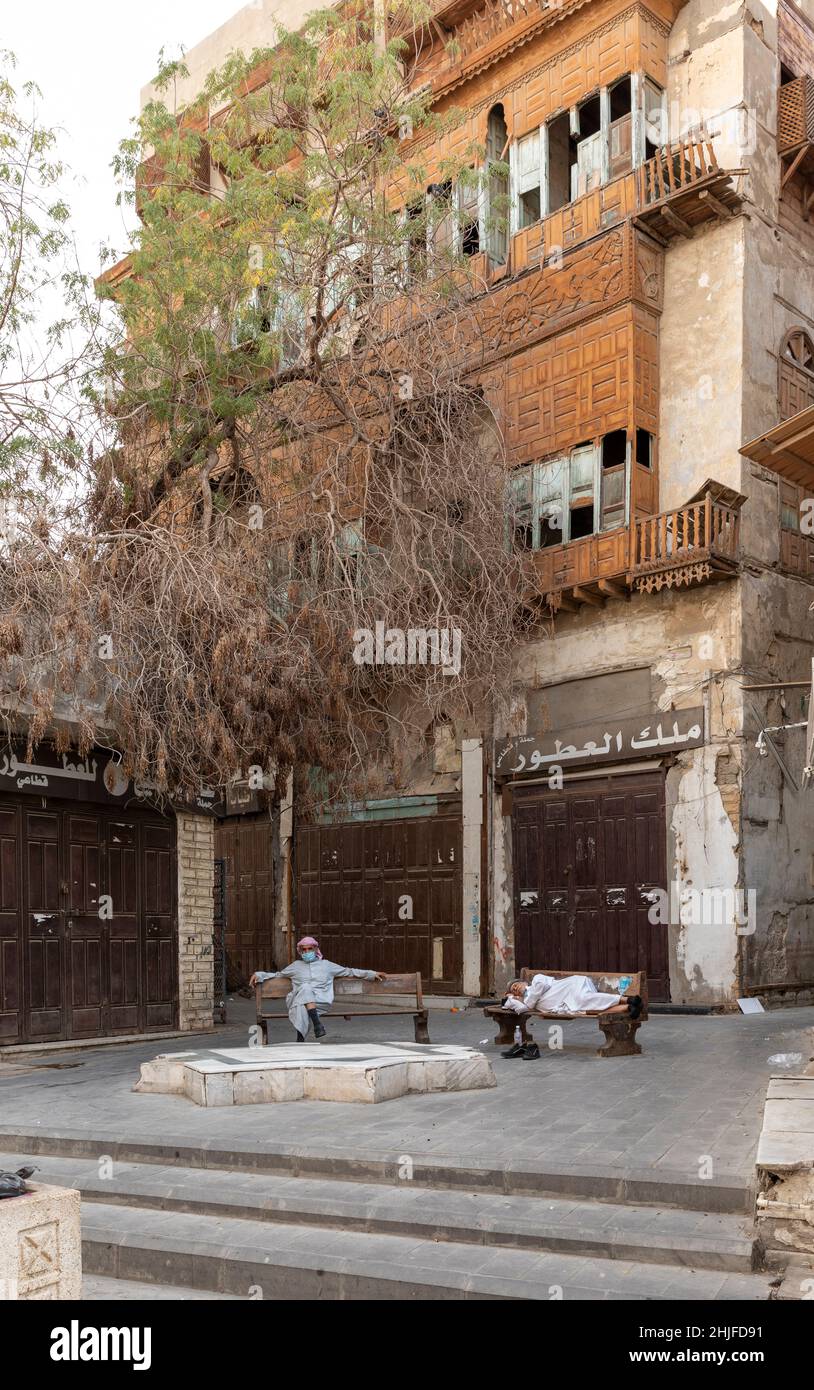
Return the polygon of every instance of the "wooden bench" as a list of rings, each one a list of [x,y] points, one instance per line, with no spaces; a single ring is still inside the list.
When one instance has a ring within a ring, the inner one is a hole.
[[[317,1005],[320,1018],[335,1017],[349,1018],[368,1016],[411,1016],[414,1020],[415,1043],[429,1043],[428,1012],[423,1003],[421,974],[388,974],[386,981],[378,981],[347,977],[334,977],[334,1001],[332,1005]],[[291,1025],[283,1002],[292,987],[292,981],[286,977],[278,977],[261,982],[255,985],[257,1017],[257,1024],[261,1027],[264,1046],[268,1044],[268,1023],[283,1020]],[[283,1001],[282,1006],[272,1010],[265,1006],[268,1001]],[[407,996],[406,1000],[388,1000],[387,996]]]
[[[536,1011],[520,1014],[499,1005],[485,1007],[484,1014],[498,1022],[499,1030],[495,1045],[512,1045],[514,1030],[519,1024],[523,1043],[531,1040],[526,1025],[534,1018],[544,1018],[560,1021],[582,1018],[596,1018],[606,1042],[598,1051],[598,1056],[611,1057],[641,1054],[641,1048],[635,1037],[640,1025],[648,1016],[647,972],[587,972],[561,971],[539,968],[522,968],[520,978],[528,984],[536,974],[544,974],[556,979],[564,979],[578,973],[587,974],[594,982],[598,992],[619,993],[625,996],[641,995],[642,1001],[642,1014],[635,1020],[623,1014],[601,1013],[583,1013],[573,1014]],[[631,981],[624,990],[620,990],[619,983],[627,975]]]

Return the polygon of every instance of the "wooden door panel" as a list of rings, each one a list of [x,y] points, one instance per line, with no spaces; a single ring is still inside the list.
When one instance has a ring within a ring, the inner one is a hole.
[[[538,966],[589,974],[604,970],[646,969],[653,1000],[669,999],[669,976],[666,926],[653,926],[648,919],[648,892],[665,886],[666,835],[663,774],[607,780],[553,794],[539,788],[516,788],[512,815],[515,876],[515,944],[517,968]]]
[[[142,1029],[140,962],[145,923],[139,905],[141,887],[141,867],[139,861],[139,826],[137,821],[110,821],[106,825],[106,843],[105,856],[106,870],[105,889],[110,901],[110,919],[108,923],[108,959],[107,963],[108,1027],[111,1034],[133,1034]]]
[[[398,820],[297,827],[297,931],[317,935],[324,953],[344,964],[393,972],[420,971],[426,987],[444,994],[461,989],[462,949],[461,811],[446,811],[442,814]]]
[[[175,918],[176,890],[176,860],[174,827],[156,822],[146,822],[140,825],[144,881],[145,921],[142,983],[143,1027],[147,1031],[174,1027],[177,1019],[177,938]]]
[[[31,1041],[60,1040],[66,1036],[64,989],[65,959],[65,916],[61,909],[60,886],[60,814],[47,812],[36,813],[24,812],[25,835],[24,856],[25,941],[24,966],[26,981],[26,1036]]]
[[[0,1040],[37,1042],[137,1032],[175,1025],[177,988],[175,902],[175,824],[170,821],[150,821],[138,814],[128,821],[116,820],[107,808],[48,805],[39,810],[21,800],[0,799]],[[146,904],[153,910],[147,923]]]
[[[515,954],[518,962],[532,960],[532,941],[537,941],[542,933],[542,917],[543,905],[540,898],[542,875],[539,857],[543,842],[538,821],[538,806],[534,803],[526,803],[516,799],[512,813],[515,896]]]
[[[234,965],[247,977],[256,969],[272,969],[276,963],[273,958],[274,899],[274,870],[272,824],[268,814],[254,816],[232,817],[218,824],[215,834],[216,856],[225,862],[225,888],[226,948]]]
[[[100,915],[102,844],[101,816],[87,813],[77,814],[69,812],[64,815],[65,854],[68,868],[67,885],[68,889],[66,935],[66,991],[68,1011],[67,1025],[68,1037],[103,1037],[107,1031],[107,972],[108,920]]]
[[[0,1039],[3,1043],[12,1044],[23,1040],[23,983],[22,902],[20,864],[20,821],[18,808],[2,806],[0,810]]]

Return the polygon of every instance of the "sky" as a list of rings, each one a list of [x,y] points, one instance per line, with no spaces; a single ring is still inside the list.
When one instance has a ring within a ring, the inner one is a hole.
[[[73,173],[64,190],[70,205],[80,264],[90,275],[99,271],[99,245],[111,244],[123,255],[128,245],[127,229],[135,214],[116,207],[116,187],[110,164],[120,139],[131,133],[130,120],[138,111],[140,89],[155,76],[162,46],[170,57],[193,46],[237,12],[246,0],[139,0],[136,5],[111,4],[109,0],[37,0],[34,4],[0,0],[0,48],[12,50],[17,57],[16,86],[32,78],[43,91],[41,110],[45,124],[60,128],[59,154]]]

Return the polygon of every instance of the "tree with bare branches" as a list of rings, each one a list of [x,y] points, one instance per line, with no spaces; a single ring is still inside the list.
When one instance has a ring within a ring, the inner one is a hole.
[[[28,532],[12,547],[0,579],[9,701],[36,741],[70,705],[87,741],[116,738],[127,771],[163,792],[186,793],[260,768],[272,777],[296,768],[303,794],[316,801],[354,798],[401,783],[421,737],[437,718],[482,719],[508,680],[518,576],[505,531],[505,444],[480,386],[479,293],[470,265],[472,187],[491,174],[474,148],[427,170],[421,151],[445,132],[414,83],[427,9],[401,5],[328,11],[311,16],[298,33],[280,33],[274,48],[231,59],[181,111],[168,101],[184,69],[168,64],[117,164],[137,203],[141,224],[131,255],[103,278],[118,323],[97,364],[117,442],[90,470],[84,526],[57,533]]]

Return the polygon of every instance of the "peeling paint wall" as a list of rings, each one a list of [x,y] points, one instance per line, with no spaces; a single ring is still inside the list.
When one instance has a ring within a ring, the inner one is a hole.
[[[803,222],[790,198],[780,198],[781,169],[776,149],[778,75],[776,3],[749,6],[764,21],[762,36],[752,28],[745,30],[745,101],[755,113],[758,145],[747,161],[750,169],[744,284],[744,377],[747,384],[743,399],[742,438],[749,441],[779,420],[778,375],[780,345],[789,328],[800,326],[814,334],[814,224]],[[807,717],[807,702],[801,691],[787,690],[782,704],[780,691],[747,695],[743,826],[744,882],[757,891],[757,931],[742,941],[743,982],[752,986],[814,984],[814,791],[795,790],[784,777],[774,757],[760,758],[754,745],[759,726],[799,722]],[[814,652],[814,622],[808,610],[814,598],[814,587],[803,580],[779,573],[780,547],[778,487],[775,475],[744,460],[741,490],[748,495],[744,546],[750,560],[740,586],[745,682],[750,683],[808,679]],[[775,745],[799,787],[804,758],[804,729],[774,736]],[[814,18],[814,5],[795,7]]]
[[[692,238],[675,237],[666,253],[664,309],[660,324],[660,413],[659,456],[661,508],[681,504],[710,477],[739,490],[743,369],[743,273],[746,233],[743,218],[735,217],[701,226]],[[744,162],[738,136],[742,126],[744,51],[743,5],[719,3],[711,14],[708,0],[696,0],[682,9],[668,41],[668,103],[672,140],[702,121],[715,138],[715,152],[722,167],[739,168]]]
[[[743,804],[744,880],[757,894],[757,930],[743,941],[744,980],[752,986],[814,983],[814,791],[799,789],[805,754],[805,730],[800,728],[770,736],[798,786],[790,786],[773,756],[760,757],[754,744],[760,723],[772,726],[798,723],[808,715],[805,692],[788,688],[783,698],[780,691],[751,693],[746,714],[748,737],[744,752],[748,774],[745,779]],[[742,589],[745,665],[756,681],[800,680],[810,673],[814,644],[814,625],[808,609],[814,597],[811,584],[766,571],[744,577]]]
[[[668,835],[672,851],[673,881],[677,886],[677,896],[682,903],[688,891],[702,892],[705,888],[715,888],[723,899],[739,887],[740,863],[738,835],[715,779],[720,748],[714,745],[683,755],[668,775]],[[669,938],[671,993],[673,1003],[728,1003],[732,1000],[737,980],[737,922],[734,915],[719,923],[699,919],[697,914],[680,912],[680,922],[671,925]]]
[[[489,983],[497,994],[502,993],[516,974],[514,944],[512,854],[511,815],[503,815],[502,798],[492,783],[490,790],[492,817],[492,845],[490,883],[492,967],[493,979]]]
[[[610,603],[601,611],[586,608],[558,620],[555,636],[524,645],[517,653],[515,675],[518,692],[543,688],[560,682],[650,666],[653,702],[659,710],[706,705],[709,746],[679,755],[667,773],[667,811],[665,829],[668,881],[700,891],[742,888],[744,883],[740,833],[741,764],[739,742],[743,724],[740,679],[732,674],[739,669],[741,645],[739,584],[733,581],[696,589],[633,597],[629,602]],[[736,996],[739,944],[738,921],[734,918],[707,926],[677,921],[669,928],[671,998],[677,1003],[732,1004]],[[514,973],[511,859],[511,818],[502,816],[498,794],[493,809],[492,914],[496,989]],[[519,732],[516,706],[509,732]]]

